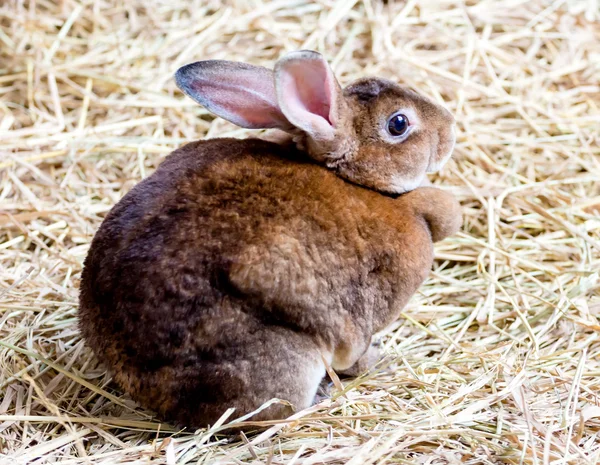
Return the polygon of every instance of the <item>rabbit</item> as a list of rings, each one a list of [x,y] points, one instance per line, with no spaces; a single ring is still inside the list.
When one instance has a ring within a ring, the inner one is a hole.
[[[448,111],[413,91],[381,78],[363,78],[342,89],[324,57],[315,51],[295,51],[282,56],[273,70],[242,63],[208,59],[179,68],[175,80],[183,92],[215,114],[244,128],[269,129],[290,135],[278,143],[260,138],[218,138],[188,143],[167,156],[153,174],[138,184],[113,207],[98,229],[85,260],[80,289],[79,326],[85,341],[113,374],[118,385],[136,401],[172,423],[189,427],[211,426],[232,406],[235,410],[230,420],[253,412],[270,399],[281,399],[253,415],[253,421],[282,419],[311,405],[328,365],[340,373],[356,375],[372,366],[379,356],[371,344],[373,334],[389,326],[428,275],[433,263],[433,243],[457,232],[461,223],[460,206],[452,195],[434,187],[419,187],[428,172],[437,170],[449,159],[455,142],[454,119]]]

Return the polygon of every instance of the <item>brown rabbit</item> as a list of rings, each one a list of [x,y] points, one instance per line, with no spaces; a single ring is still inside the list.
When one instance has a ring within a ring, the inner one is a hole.
[[[355,373],[369,366],[376,354],[370,347],[372,335],[390,325],[428,274],[433,260],[433,243],[457,231],[460,223],[460,207],[452,196],[430,186],[418,188],[428,170],[438,169],[450,156],[455,140],[451,113],[414,92],[377,77],[359,80],[342,91],[325,60],[317,52],[299,51],[284,56],[273,71],[245,64],[221,61],[198,62],[181,68],[175,78],[184,92],[216,114],[245,128],[278,128],[292,135],[293,142],[279,144],[259,139],[215,139],[190,143],[172,153],[153,174],[134,188],[109,213],[94,238],[82,274],[79,323],[86,341],[114,374],[117,383],[137,401],[168,419],[184,425],[203,426],[214,423],[230,406],[235,408],[234,418],[253,411],[273,397],[285,400],[298,410],[311,405],[328,362],[337,371]],[[293,409],[279,402],[261,411],[253,420],[283,418]]]

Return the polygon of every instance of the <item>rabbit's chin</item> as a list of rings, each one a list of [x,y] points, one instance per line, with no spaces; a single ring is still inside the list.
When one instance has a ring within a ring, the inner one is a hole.
[[[414,178],[407,178],[406,176],[396,175],[390,179],[389,190],[397,195],[409,192],[423,185],[424,181],[426,177],[424,172],[422,175]]]
[[[365,173],[358,173],[354,170],[342,164],[334,170],[338,176],[362,187],[372,190],[389,197],[395,198],[403,194],[414,190],[420,187],[431,185],[426,175],[425,171],[412,175],[413,176],[399,173],[384,177],[365,176]]]

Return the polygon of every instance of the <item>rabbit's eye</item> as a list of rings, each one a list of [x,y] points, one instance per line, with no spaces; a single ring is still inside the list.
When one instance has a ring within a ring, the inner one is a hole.
[[[389,133],[393,136],[401,136],[406,134],[408,130],[409,126],[409,120],[405,115],[401,114],[395,114],[389,119],[388,124],[388,129]]]

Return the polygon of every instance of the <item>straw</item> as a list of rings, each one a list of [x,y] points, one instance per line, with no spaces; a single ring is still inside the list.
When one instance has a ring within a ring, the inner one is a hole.
[[[6,0],[0,3],[0,463],[127,464],[461,464],[594,464],[600,462],[600,281],[600,14],[597,0],[462,1],[300,0],[127,0]],[[431,181],[459,197],[465,218],[461,232],[437,245],[433,273],[390,328],[379,336],[386,356],[376,368],[356,379],[341,380],[328,399],[284,421],[258,423],[247,417],[245,435],[222,436],[229,418],[209,430],[183,431],[161,422],[122,393],[82,341],[77,329],[77,301],[81,267],[93,235],[110,208],[131,188],[154,171],[168,153],[185,142],[209,136],[245,137],[248,133],[212,116],[178,91],[172,76],[179,65],[206,58],[238,60],[271,67],[284,52],[302,48],[319,49],[332,63],[343,85],[365,75],[378,75],[415,88],[450,108],[458,122],[458,141],[453,160]],[[247,432],[254,425],[263,429],[258,433]]]

